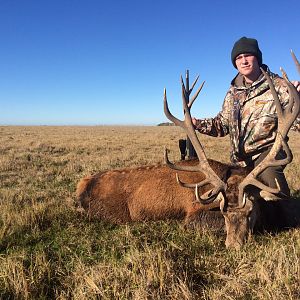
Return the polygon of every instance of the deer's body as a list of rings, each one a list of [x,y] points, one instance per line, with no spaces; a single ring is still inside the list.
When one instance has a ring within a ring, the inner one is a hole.
[[[181,186],[176,182],[176,171],[172,170],[166,165],[155,165],[136,168],[130,168],[119,170],[112,170],[84,178],[78,183],[77,190],[77,196],[81,205],[88,213],[92,217],[98,218],[115,223],[121,223],[146,220],[179,219],[188,222],[193,219],[201,211],[208,211],[213,208],[219,207],[219,203],[213,203],[210,205],[204,205],[195,201],[195,193],[193,189],[188,189]],[[220,177],[225,179],[230,170],[230,166],[216,161],[210,161],[211,166]],[[180,172],[181,178],[187,181],[196,183],[203,180],[204,176],[202,172]],[[195,165],[198,161],[182,161],[180,165]],[[207,190],[202,189],[203,193]]]
[[[220,202],[214,202],[205,205],[195,200],[195,193],[193,189],[188,189],[181,186],[176,182],[175,177],[176,172],[165,165],[154,165],[141,167],[107,171],[83,178],[77,185],[77,197],[80,205],[90,217],[103,220],[111,223],[120,224],[149,220],[161,220],[174,219],[182,221],[186,224],[194,223],[198,226],[217,230],[224,229],[227,233],[227,245],[238,248],[252,231],[262,231],[266,230],[271,232],[300,225],[300,200],[290,199],[274,201],[266,201],[260,197],[258,191],[249,203],[253,204],[250,210],[247,204],[244,208],[230,211],[229,213],[219,210]],[[237,168],[213,160],[209,160],[210,165],[217,175],[227,183],[227,206],[235,208],[238,204],[238,185],[250,171],[244,168]],[[180,175],[180,179],[193,183],[204,179],[204,175],[200,172],[195,173],[182,171]],[[179,165],[195,165],[198,160],[180,162]],[[204,194],[208,189],[200,188],[199,193]]]

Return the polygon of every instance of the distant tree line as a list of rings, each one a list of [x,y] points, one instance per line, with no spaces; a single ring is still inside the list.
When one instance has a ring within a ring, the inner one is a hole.
[[[156,126],[175,126],[175,124],[170,122],[162,122],[164,123],[160,123]]]

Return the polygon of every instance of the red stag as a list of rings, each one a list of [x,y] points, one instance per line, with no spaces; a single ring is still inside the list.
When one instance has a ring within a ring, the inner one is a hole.
[[[190,108],[200,93],[203,83],[190,100],[190,95],[197,82],[198,77],[189,89],[188,77],[185,85],[181,77],[184,120],[179,120],[170,113],[167,102],[166,91],[164,95],[164,110],[168,119],[184,129],[192,143],[199,159],[180,162],[174,164],[169,161],[166,149],[165,155],[166,165],[157,165],[102,172],[82,179],[77,186],[77,199],[89,216],[115,223],[122,223],[135,221],[173,219],[184,220],[186,224],[193,221],[201,223],[205,214],[204,224],[212,224],[214,219],[222,214],[225,221],[227,235],[225,243],[227,247],[238,248],[242,245],[255,226],[265,228],[272,227],[272,220],[268,217],[275,213],[275,218],[279,214],[281,220],[285,219],[284,214],[289,213],[294,209],[287,211],[290,206],[287,202],[278,206],[273,203],[267,203],[260,196],[259,191],[263,190],[273,193],[279,193],[280,187],[273,189],[260,182],[257,178],[267,167],[279,164],[288,164],[292,159],[292,155],[286,140],[288,132],[299,112],[299,95],[284,73],[284,77],[289,89],[290,99],[288,107],[283,111],[271,80],[265,72],[275,101],[278,115],[278,131],[275,143],[266,158],[251,172],[244,168],[239,168],[207,159],[191,121]],[[274,158],[282,146],[288,156],[283,160],[279,161]],[[257,187],[257,192],[250,191],[249,186]],[[210,210],[216,208],[221,208],[217,214]],[[177,175],[175,170],[180,171],[180,180]],[[177,184],[174,179],[176,174]],[[287,226],[284,222],[283,226]]]

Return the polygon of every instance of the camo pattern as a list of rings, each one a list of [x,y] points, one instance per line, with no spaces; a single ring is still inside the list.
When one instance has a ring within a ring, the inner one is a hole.
[[[231,159],[233,163],[244,166],[248,164],[271,145],[272,145],[275,139],[277,127],[277,117],[275,103],[266,79],[263,74],[254,82],[250,86],[244,85],[243,76],[239,74],[233,80],[230,88],[225,97],[221,112],[214,118],[203,119],[197,120],[195,128],[201,133],[213,136],[224,136],[229,134],[232,148]],[[284,80],[276,74],[269,71],[268,67],[264,65],[265,69],[274,83],[275,89],[279,96],[283,108],[287,105],[288,99],[288,91],[287,86]]]
[[[298,132],[300,132],[300,116],[298,116],[293,124],[291,128],[291,130]]]

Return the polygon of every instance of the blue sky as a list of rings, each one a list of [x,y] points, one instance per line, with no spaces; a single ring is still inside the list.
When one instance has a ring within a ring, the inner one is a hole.
[[[206,82],[205,86],[193,108],[193,115],[197,117],[210,117],[216,115],[220,109],[230,82],[236,73],[230,61],[230,53],[234,42],[242,36],[258,38],[264,61],[275,72],[279,72],[279,67],[283,65],[291,79],[299,79],[289,53],[292,48],[300,58],[299,22],[300,0],[275,1],[271,0],[242,2],[237,1],[213,0],[208,1],[184,0],[126,0],[109,1],[95,0],[0,0],[0,125],[72,125],[135,124],[152,125],[166,121],[162,108],[163,90],[166,86],[171,111],[178,116],[182,116],[181,110],[180,74],[184,75],[186,69],[190,70],[191,81],[197,74]]]

